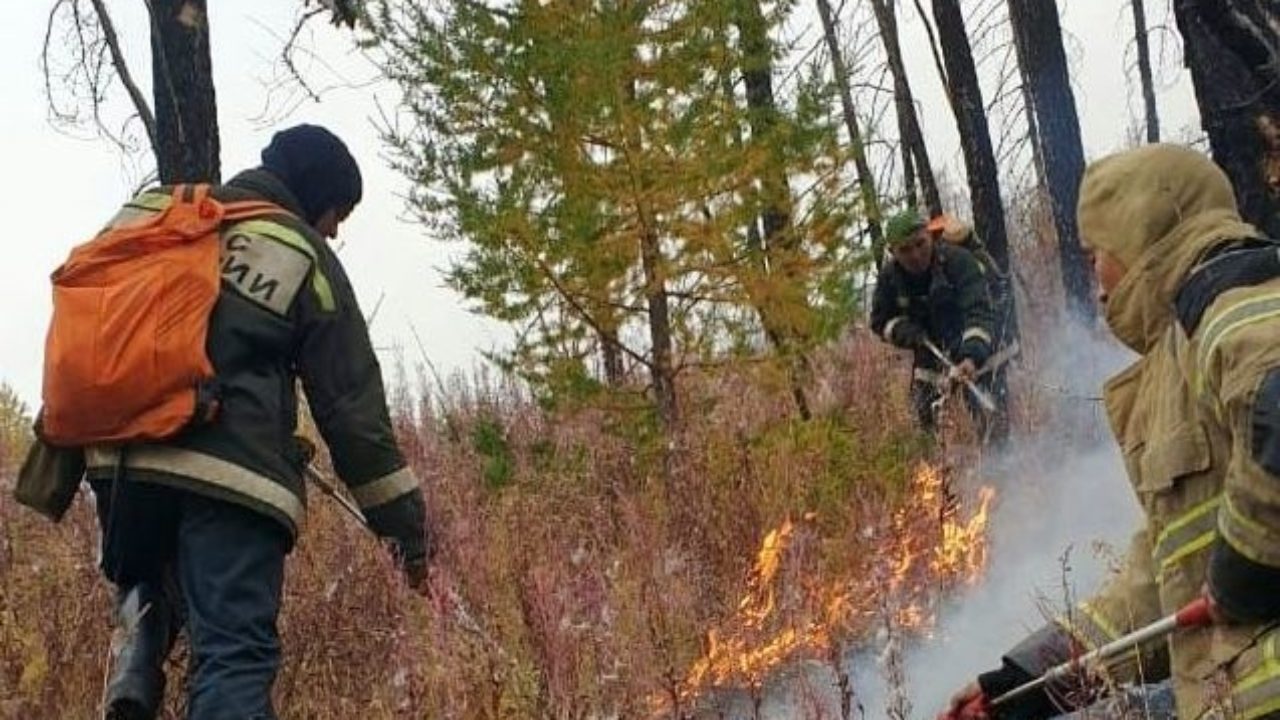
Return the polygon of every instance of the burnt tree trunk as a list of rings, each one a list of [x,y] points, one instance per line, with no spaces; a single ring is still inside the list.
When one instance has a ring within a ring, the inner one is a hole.
[[[1271,0],[1175,0],[1175,18],[1184,43],[1184,59],[1191,73],[1203,128],[1207,132],[1214,160],[1223,168],[1233,184],[1242,216],[1274,237],[1280,237],[1280,29],[1280,11]]]
[[[1079,240],[1076,216],[1080,180],[1084,170],[1084,159],[1078,118],[1062,41],[1058,12],[1054,0],[1009,0],[1008,5],[1022,76],[1033,107],[1037,126],[1036,131],[1045,182],[1057,236],[1058,252],[1068,311],[1077,319],[1088,320],[1095,315],[1091,273]]]
[[[866,159],[864,142],[854,104],[847,70],[837,36],[835,19],[828,0],[816,0],[826,42],[831,58],[834,78],[840,95],[841,107],[848,134],[858,180],[863,209],[874,254],[877,258],[883,253],[883,237],[879,199],[874,177]]]
[[[1003,270],[1010,267],[1007,235],[996,164],[982,95],[959,3],[954,0],[933,0],[933,10],[947,78],[949,94],[958,127],[966,169],[975,229],[990,253]]]
[[[900,46],[893,0],[872,0],[873,9],[893,80],[894,88],[895,108],[898,116],[902,142],[909,150],[912,162],[910,171],[904,168],[904,172],[913,172],[919,181],[925,204],[930,214],[935,215],[942,210],[940,197],[918,117]]]
[[[801,379],[807,366],[803,345],[811,330],[809,312],[800,266],[804,261],[801,243],[792,219],[792,199],[783,159],[774,140],[778,111],[772,83],[773,47],[768,35],[768,25],[758,0],[733,0],[733,19],[740,36],[743,75],[752,143],[770,155],[759,177],[763,202],[761,214],[763,243],[769,284],[777,291],[770,294],[774,299],[759,308],[766,337],[790,362],[791,388],[799,415],[807,420],[811,415]]]
[[[1138,68],[1144,103],[1145,136],[1147,143],[1155,143],[1160,141],[1159,123],[1154,88],[1145,9],[1145,0],[1132,0],[1131,4],[1135,28],[1135,41]]]
[[[150,4],[153,90],[157,136],[155,146],[159,179],[166,184],[185,182],[220,182],[219,138],[209,39],[208,14],[205,0],[153,0]]]

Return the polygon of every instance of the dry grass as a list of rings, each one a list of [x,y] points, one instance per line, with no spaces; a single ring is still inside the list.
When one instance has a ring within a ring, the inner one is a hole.
[[[650,414],[607,397],[549,414],[510,387],[483,376],[430,393],[400,390],[394,408],[403,446],[424,482],[442,542],[442,560],[476,624],[467,623],[447,599],[424,601],[409,593],[376,543],[327,499],[315,492],[305,533],[289,564],[281,626],[288,659],[276,685],[282,718],[450,718],[643,716],[662,708],[672,717],[688,712],[685,673],[702,652],[705,631],[735,608],[760,538],[786,518],[812,513],[815,538],[805,570],[837,577],[869,553],[855,518],[895,504],[911,463],[922,452],[906,417],[903,362],[866,336],[846,340],[815,358],[812,387],[819,418],[804,424],[793,419],[784,375],[766,364],[689,376],[683,382],[685,422],[677,438],[665,448]],[[96,525],[88,499],[82,495],[67,520],[55,526],[16,506],[7,490],[0,494],[0,718],[92,718],[100,703],[109,630],[110,591],[95,569]],[[170,692],[166,717],[181,716],[181,692]],[[185,651],[178,649],[171,675],[180,678]]]
[[[287,658],[275,689],[281,718],[500,718],[693,717],[686,675],[705,649],[706,631],[734,613],[762,536],[788,519],[805,518],[805,538],[788,557],[792,586],[803,589],[869,572],[879,540],[863,528],[912,504],[904,492],[913,464],[930,451],[912,429],[907,407],[907,362],[862,331],[815,355],[807,383],[816,418],[806,424],[795,420],[785,373],[765,362],[682,376],[682,427],[667,443],[651,413],[624,395],[606,395],[550,412],[502,380],[481,376],[446,383],[401,382],[392,402],[402,446],[424,483],[442,547],[441,560],[465,605],[465,613],[442,597],[425,601],[407,592],[389,561],[367,534],[318,492],[312,499],[308,527],[289,563],[282,628]],[[13,468],[0,467],[0,718],[93,718],[100,703],[109,630],[109,589],[95,570],[96,524],[85,496],[57,527],[16,506],[7,490]],[[1019,426],[1047,423],[1052,399],[1017,383]],[[172,682],[165,717],[181,717],[181,682]],[[1046,333],[1052,319],[1023,330],[1034,362],[1037,329]],[[787,620],[801,625],[813,610],[797,602]],[[172,678],[181,678],[184,650],[173,659]],[[956,413],[958,438],[968,431],[961,413]]]

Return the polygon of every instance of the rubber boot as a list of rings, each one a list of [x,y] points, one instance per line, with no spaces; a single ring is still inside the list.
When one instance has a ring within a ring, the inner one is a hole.
[[[144,583],[130,588],[122,594],[117,610],[118,626],[112,641],[112,670],[107,690],[105,720],[152,720],[157,717],[164,696],[165,678],[163,667],[174,637],[174,619],[170,604],[158,587]]]

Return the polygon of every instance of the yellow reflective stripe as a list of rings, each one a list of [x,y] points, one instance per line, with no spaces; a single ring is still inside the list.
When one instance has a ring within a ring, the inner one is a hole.
[[[1095,649],[1121,636],[1115,627],[1103,615],[1092,608],[1089,603],[1085,602],[1076,606],[1076,614],[1072,617],[1063,616],[1058,618],[1057,623],[1067,630],[1091,649]]]
[[[884,327],[881,337],[887,341],[891,341],[891,334],[894,327],[899,323],[907,319],[905,316],[895,316],[888,321]]]
[[[157,192],[146,192],[134,197],[125,206],[154,211],[161,211],[169,207],[172,201],[171,195]]]
[[[1273,549],[1271,556],[1260,548],[1274,547],[1275,534],[1256,521],[1246,516],[1237,509],[1231,499],[1231,495],[1227,494],[1223,503],[1226,512],[1218,512],[1219,530],[1233,548],[1255,562],[1266,565],[1273,566],[1277,564]]]
[[[1221,502],[1221,496],[1217,496],[1197,505],[1166,526],[1156,539],[1152,555],[1156,565],[1163,570],[1191,554],[1208,546],[1216,535],[1217,525],[1217,510]]]
[[[361,485],[350,488],[352,495],[362,510],[373,508],[390,502],[410,492],[417,490],[419,486],[416,476],[406,467],[382,477]]]
[[[300,498],[279,482],[232,462],[196,451],[170,446],[144,445],[130,447],[125,457],[125,468],[168,473],[197,480],[258,501],[279,511],[300,527],[304,518],[305,508]],[[86,465],[91,468],[114,467],[119,459],[119,448],[91,446],[86,449]]]
[[[1180,548],[1160,563],[1162,572],[1189,556],[1208,548],[1218,536],[1216,528],[1200,535]]]
[[[1280,661],[1277,657],[1277,642],[1280,636],[1273,632],[1263,647],[1263,659],[1259,666],[1238,682],[1232,688],[1235,717],[1250,720],[1265,716],[1280,709]]]
[[[980,339],[989,344],[993,342],[991,335],[983,328],[974,326],[966,329],[962,336],[962,342],[975,338]]]
[[[1231,333],[1245,326],[1275,317],[1280,316],[1280,293],[1271,293],[1264,296],[1249,298],[1227,308],[1206,326],[1198,355],[1198,365],[1202,368],[1206,368],[1218,345]]]
[[[318,298],[322,309],[331,312],[336,309],[336,304],[330,283],[321,270],[319,259],[313,247],[301,234],[281,224],[264,220],[252,219],[237,223],[230,227],[227,232],[251,234],[264,236],[298,250],[311,259],[313,265],[312,278],[312,287]]]

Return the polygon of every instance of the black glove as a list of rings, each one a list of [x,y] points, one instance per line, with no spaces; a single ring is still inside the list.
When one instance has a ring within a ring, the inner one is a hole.
[[[922,346],[926,336],[922,328],[911,320],[902,320],[893,327],[889,339],[896,346],[913,350]]]
[[[1079,648],[1067,633],[1055,623],[1044,626],[1015,646],[1002,659],[1002,666],[998,669],[979,675],[978,682],[987,698],[992,700],[1040,676],[1056,665],[1068,661]],[[1063,700],[1060,688],[1047,688],[1043,686],[993,709],[993,716],[1002,720],[1044,720],[1063,714]]]
[[[959,360],[968,359],[972,360],[975,366],[980,369],[985,364],[992,353],[992,349],[989,343],[982,339],[974,337],[962,342],[956,354]]]
[[[369,523],[379,536],[389,541],[395,559],[415,589],[424,590],[421,584],[425,582],[428,571],[436,552],[435,538],[426,521],[425,505],[421,491],[404,495],[391,502],[370,509],[365,513]]]
[[[992,709],[992,716],[1004,720],[1039,720],[1054,717],[1060,713],[1045,690],[1041,688]],[[977,680],[986,698],[990,701],[1022,685],[1035,679],[1035,676],[1013,663],[1006,658],[1000,668],[979,675]]]

